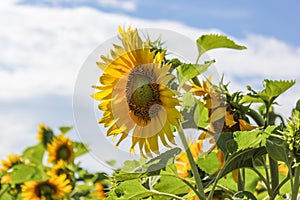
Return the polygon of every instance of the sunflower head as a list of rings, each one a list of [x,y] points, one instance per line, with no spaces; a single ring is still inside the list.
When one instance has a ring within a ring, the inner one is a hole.
[[[47,180],[48,181],[39,182],[31,181],[25,182],[22,186],[22,199],[25,200],[34,200],[51,199],[55,200],[62,199],[67,194],[71,192],[72,188],[68,179],[66,179],[66,175],[62,175],[58,176],[54,176]]]
[[[181,152],[176,158],[174,163],[177,169],[178,175],[183,178],[185,178],[191,175],[191,169],[186,152]],[[189,146],[190,152],[191,150],[192,155],[195,160],[203,153],[203,140],[198,140],[200,141],[190,143]]]
[[[50,177],[55,176],[59,176],[64,174],[68,177],[66,178],[72,181],[73,179],[74,181],[74,176],[73,172],[69,169],[67,167],[67,163],[65,161],[61,160],[60,160],[52,167],[51,168],[51,169],[47,171],[47,173]]]
[[[1,161],[2,165],[2,168],[0,168],[0,171],[8,172],[13,166],[18,164],[22,163],[21,158],[19,155],[15,154],[10,154],[7,156],[7,160],[3,160]]]
[[[47,126],[46,126],[43,124],[39,124],[39,128],[38,130],[37,137],[38,141],[42,142],[45,145],[43,146],[47,146],[48,143],[52,143],[51,142],[54,136],[54,134],[51,128]]]
[[[133,153],[137,143],[141,154],[151,156],[151,152],[159,153],[159,139],[164,146],[169,146],[170,143],[174,143],[173,127],[178,127],[181,116],[175,107],[179,105],[179,101],[176,97],[176,92],[168,87],[169,82],[175,77],[169,71],[171,66],[163,64],[165,51],[156,51],[151,48],[148,43],[142,41],[137,31],[130,28],[125,32],[121,27],[119,29],[122,46],[114,45],[114,49],[110,51],[111,57],[101,56],[102,62],[97,63],[104,71],[99,80],[101,85],[93,87],[98,90],[92,97],[101,102],[98,107],[103,113],[103,117],[98,121],[108,128],[106,135],[118,138],[117,147],[126,137],[131,136],[132,144],[130,149]]]
[[[51,143],[47,145],[48,155],[49,153],[48,163],[56,163],[60,161],[60,160],[64,161],[68,163],[73,162],[74,158],[74,153],[73,144],[71,140],[63,135],[59,135],[55,137],[54,137]]]

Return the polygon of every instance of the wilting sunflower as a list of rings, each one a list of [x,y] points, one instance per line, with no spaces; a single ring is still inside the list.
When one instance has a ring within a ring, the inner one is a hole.
[[[103,112],[103,116],[98,123],[103,123],[105,127],[110,127],[105,135],[109,136],[118,137],[117,147],[130,133],[132,141],[130,151],[134,152],[135,145],[138,143],[141,154],[151,156],[151,152],[159,153],[159,146],[158,137],[164,146],[169,146],[169,144],[174,142],[173,126],[178,128],[181,116],[175,107],[179,105],[179,100],[175,97],[176,93],[168,87],[168,83],[175,77],[169,73],[170,66],[163,65],[165,51],[161,52],[151,51],[150,47],[146,43],[142,41],[136,29],[132,31],[129,27],[127,32],[119,27],[120,39],[123,46],[114,45],[114,49],[110,53],[112,58],[101,56],[102,62],[97,63],[104,71],[100,78],[101,85],[94,88],[100,91],[96,93],[92,97],[101,102],[98,107]]]
[[[55,163],[59,161],[60,160],[62,160],[68,163],[72,162],[74,159],[74,153],[73,144],[71,140],[63,135],[59,135],[54,138],[53,139],[51,143],[47,145],[47,149],[49,154],[48,163]]]
[[[58,176],[54,176],[47,180],[48,181],[39,182],[31,181],[25,182],[22,186],[22,199],[25,200],[37,200],[52,199],[56,200],[61,199],[67,194],[71,192],[72,188],[68,179],[66,179],[66,175],[62,175]]]

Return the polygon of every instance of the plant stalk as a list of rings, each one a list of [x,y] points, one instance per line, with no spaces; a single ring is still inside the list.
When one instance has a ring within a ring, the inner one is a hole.
[[[295,170],[295,176],[294,174],[295,179],[294,180],[294,184],[292,190],[292,196],[291,200],[297,200],[298,192],[299,194],[300,178],[300,166],[297,166]]]
[[[185,148],[186,152],[191,168],[193,175],[195,179],[198,192],[198,198],[201,200],[206,200],[204,190],[200,175],[198,171],[197,167],[191,152],[189,148],[189,146],[184,134],[183,129],[180,127],[179,126],[178,132],[182,143],[184,148]]]

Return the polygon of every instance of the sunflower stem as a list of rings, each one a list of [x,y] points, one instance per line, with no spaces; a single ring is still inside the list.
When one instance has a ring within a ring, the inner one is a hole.
[[[300,180],[300,166],[297,166],[295,170],[295,173],[294,178],[295,176],[294,184],[292,190],[292,198],[290,199],[295,200],[296,200],[299,192]]]
[[[198,171],[197,167],[191,152],[189,148],[189,146],[184,134],[183,129],[180,127],[179,126],[178,132],[182,143],[186,152],[191,168],[193,175],[195,179],[198,192],[197,195],[200,200],[204,200],[206,199],[200,175]]]

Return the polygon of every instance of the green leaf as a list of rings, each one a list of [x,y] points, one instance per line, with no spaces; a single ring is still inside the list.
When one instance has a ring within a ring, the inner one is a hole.
[[[241,191],[237,192],[235,195],[234,193],[233,200],[256,200],[256,197],[251,193],[247,191]]]
[[[266,144],[266,140],[270,135],[272,131],[277,127],[274,126],[270,126],[265,130],[257,130],[257,129],[249,131],[238,131],[234,132],[234,138],[236,142],[238,145],[238,151],[241,150],[243,150],[249,148],[255,148],[263,146],[267,145]]]
[[[246,47],[237,44],[232,40],[228,38],[229,37],[222,35],[211,34],[207,35],[203,35],[197,39],[197,44],[199,55],[199,57],[209,50],[219,48],[228,48],[232,49],[241,50],[246,49]]]
[[[72,142],[73,144],[75,155],[75,157],[77,157],[87,153],[88,151],[88,150],[84,143],[78,142]]]
[[[168,164],[173,163],[173,162],[175,158],[181,151],[181,149],[177,147],[174,148],[169,150],[163,153],[147,162],[147,167],[148,165],[147,171],[151,173],[156,173],[167,166]]]
[[[233,134],[232,132],[223,132],[215,137],[215,139],[217,142],[218,147],[224,152],[225,158],[231,153],[235,152],[237,149],[237,145],[234,139]]]
[[[218,175],[217,179],[219,179],[223,177],[230,172],[236,169],[243,168],[252,168],[256,166],[253,166],[254,160],[261,157],[261,156],[266,154],[267,152],[265,147],[260,147],[258,148],[250,148],[240,151],[236,152],[229,156],[224,165],[220,171]]]
[[[242,98],[241,103],[251,103],[264,102],[268,104],[269,107],[272,104],[276,98],[286,91],[295,84],[295,81],[293,80],[289,81],[281,80],[269,80],[265,79],[264,82],[264,89],[261,91],[257,92],[257,94],[250,94],[246,95]]]
[[[44,146],[41,142],[40,144],[38,144],[34,146],[32,146],[28,148],[24,151],[22,156],[24,159],[28,159],[33,163],[38,164],[36,165],[41,165],[45,150]]]
[[[65,134],[73,128],[72,126],[63,126],[58,129],[60,130],[62,134]]]
[[[184,83],[193,78],[205,72],[211,65],[211,64],[215,63],[215,60],[210,60],[212,61],[209,61],[204,64],[184,64],[176,68],[177,72],[177,75],[179,83],[179,88],[181,88],[182,87]]]
[[[129,180],[119,184],[116,188],[114,188],[108,193],[108,197],[107,200],[129,200],[142,199],[148,197],[152,195],[152,192],[144,187],[143,186],[138,180]]]
[[[216,152],[212,152],[207,155],[201,157],[196,160],[197,164],[200,168],[202,170],[209,174],[211,174],[215,173],[218,169],[221,163],[220,162],[217,156]]]
[[[204,103],[198,100],[197,103],[197,104],[194,114],[194,118],[195,122],[198,127],[203,127],[203,128],[207,126],[209,123],[208,109],[204,106]]]
[[[196,102],[196,100],[194,96],[191,92],[186,92],[188,93],[183,94],[182,99],[182,107],[186,108],[188,113],[189,111],[190,113],[190,111],[194,106]]]
[[[295,84],[295,81],[293,80],[289,81],[279,80],[272,81],[274,80],[266,80],[268,79],[264,80],[264,90],[258,92],[258,96],[265,101],[268,102],[272,103],[276,98],[287,90]]]
[[[23,164],[19,164],[14,166],[12,172],[11,171],[12,183],[14,184],[18,184],[23,183],[27,181],[44,181],[48,179],[49,178],[43,170],[35,166],[31,166]]]
[[[300,112],[300,99],[299,99],[296,104],[296,108],[295,109]]]
[[[174,174],[174,168],[176,171],[176,169],[175,165],[171,165],[173,166],[168,167],[166,171],[163,170],[161,174],[162,174],[162,176],[160,178],[158,183],[156,185],[155,183],[154,189],[159,191],[162,192],[173,194],[177,195],[187,193],[190,189],[184,182],[177,178],[173,176],[163,176],[164,173],[165,174]]]
[[[282,143],[280,144],[275,141],[270,140],[272,139],[267,139],[266,146],[267,151],[272,159],[279,161],[283,161],[284,162],[289,166],[290,162],[291,162],[289,158],[287,146]]]

